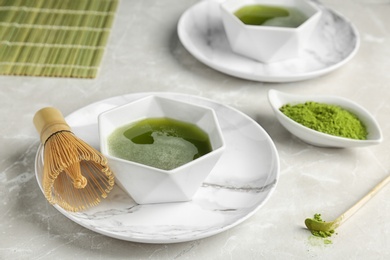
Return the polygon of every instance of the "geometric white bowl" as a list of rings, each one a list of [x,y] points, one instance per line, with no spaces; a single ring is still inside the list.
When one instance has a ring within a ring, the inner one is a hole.
[[[225,147],[221,130],[215,113],[212,109],[200,106],[152,95],[122,106],[107,111],[99,115],[98,120],[101,152],[107,157],[110,167],[115,174],[117,184],[125,191],[139,204],[174,202],[191,200],[193,196],[204,180],[210,173],[222,154]],[[208,134],[212,148],[212,151],[190,162],[171,170],[164,170],[138,163],[118,158],[109,154],[107,140],[111,133],[119,127],[148,118],[160,118],[165,117],[195,124]]]
[[[373,145],[382,142],[382,134],[378,124],[373,116],[365,109],[359,105],[345,98],[333,96],[308,95],[304,96],[290,94],[271,89],[268,94],[269,101],[278,121],[290,132],[305,142],[316,146],[341,148],[348,147],[357,147]],[[368,133],[367,140],[359,140],[331,135],[317,131],[302,125],[303,124],[298,123],[284,114],[279,110],[282,106],[287,104],[294,105],[304,103],[309,101],[330,104],[339,106],[353,113],[363,122],[367,129]]]
[[[284,60],[297,57],[304,48],[307,41],[316,27],[321,16],[321,10],[315,5],[310,2],[303,0],[229,0],[221,2],[221,12],[223,24],[227,35],[228,40],[233,51],[244,56],[266,63]],[[245,24],[238,18],[233,13],[242,7],[254,4],[259,4],[286,7],[294,7],[302,12],[308,19],[297,28],[293,28],[257,25],[249,25]]]

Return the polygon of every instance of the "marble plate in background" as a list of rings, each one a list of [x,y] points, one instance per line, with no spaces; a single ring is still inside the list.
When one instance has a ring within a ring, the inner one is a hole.
[[[358,50],[360,44],[359,39],[359,35],[354,26],[341,15],[323,6],[319,5],[323,12],[321,19],[315,31],[309,40],[308,44],[300,57],[283,61],[265,64],[245,57],[235,53],[231,49],[222,23],[219,6],[217,0],[205,0],[189,8],[181,17],[178,24],[178,34],[181,41],[185,48],[197,59],[212,68],[226,74],[237,77],[250,80],[266,82],[289,82],[309,79],[320,76],[335,70],[350,60]]]
[[[233,227],[250,217],[265,203],[274,191],[279,175],[279,158],[274,144],[263,128],[253,120],[241,112],[230,107],[199,97],[181,94],[165,93],[139,93],[110,98],[84,107],[67,116],[66,120],[76,135],[99,150],[99,142],[97,120],[98,115],[102,112],[152,94],[184,101],[209,107],[215,110],[226,142],[226,150],[217,164],[191,202],[142,205],[136,204],[132,199],[116,186],[106,199],[97,206],[85,211],[76,213],[68,212],[57,205],[53,206],[71,220],[95,232],[112,237],[128,241],[148,243],[174,243],[194,240],[214,235]],[[35,167],[37,181],[42,191],[43,157],[43,148],[41,145],[37,152]]]

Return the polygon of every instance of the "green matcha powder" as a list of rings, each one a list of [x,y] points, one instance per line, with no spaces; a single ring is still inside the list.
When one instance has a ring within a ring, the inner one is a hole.
[[[338,106],[314,102],[307,102],[303,104],[292,105],[288,104],[281,107],[280,111],[290,118],[299,123],[314,130],[328,134],[348,138],[362,140],[366,140],[368,133],[365,126],[356,115]]]
[[[335,231],[333,230],[327,231],[311,230],[310,230],[311,232],[314,236],[326,238],[331,236],[333,235]],[[314,220],[318,221],[319,222],[324,222],[321,217],[321,214],[318,214],[318,213],[314,215]]]

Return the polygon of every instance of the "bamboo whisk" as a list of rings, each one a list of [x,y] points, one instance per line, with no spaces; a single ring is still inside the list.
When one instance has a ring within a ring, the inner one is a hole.
[[[44,154],[43,187],[45,196],[51,204],[57,204],[66,210],[76,212],[98,204],[102,198],[106,198],[108,194],[114,186],[114,176],[107,164],[107,160],[102,154],[74,135],[65,120],[60,111],[52,107],[47,107],[38,111],[35,115],[33,121],[36,128],[40,136],[41,141],[44,146]]]

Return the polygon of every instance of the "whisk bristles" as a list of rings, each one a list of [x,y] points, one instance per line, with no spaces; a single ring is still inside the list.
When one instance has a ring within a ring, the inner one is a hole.
[[[60,131],[50,136],[46,141],[44,145],[44,168],[43,181],[44,193],[48,201],[53,204],[57,204],[66,210],[76,212],[97,205],[101,200],[101,198],[106,198],[108,193],[111,191],[114,185],[114,176],[107,164],[106,158],[96,150],[77,137],[71,131]]]

